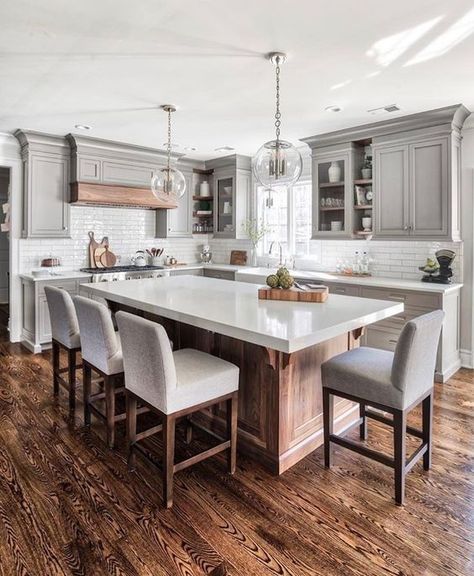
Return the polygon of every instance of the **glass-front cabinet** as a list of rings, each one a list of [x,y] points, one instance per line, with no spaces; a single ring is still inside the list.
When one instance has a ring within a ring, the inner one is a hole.
[[[234,210],[235,196],[235,178],[233,175],[217,173],[215,177],[215,205],[216,209],[215,220],[215,234],[232,236],[235,232]]]
[[[326,153],[320,153],[316,148],[313,152],[312,168],[313,172],[313,238],[324,237],[350,237],[352,233],[352,182],[353,178],[352,155],[350,150]]]

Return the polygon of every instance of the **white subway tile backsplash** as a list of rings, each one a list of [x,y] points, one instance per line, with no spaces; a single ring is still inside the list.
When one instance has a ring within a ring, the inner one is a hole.
[[[98,240],[107,235],[113,252],[119,256],[121,264],[127,264],[131,255],[139,248],[163,247],[166,254],[173,255],[180,261],[192,263],[197,261],[203,245],[209,243],[215,263],[229,263],[231,250],[238,249],[251,251],[251,242],[247,240],[228,240],[202,236],[198,238],[166,239],[155,238],[155,212],[146,210],[71,206],[71,239],[48,239],[36,240],[24,239],[20,241],[20,271],[25,272],[39,266],[41,259],[52,254],[59,257],[63,267],[77,269],[88,265],[88,231],[93,230]],[[451,249],[457,254],[453,266],[455,281],[462,281],[462,263],[463,243],[408,241],[368,241],[314,240],[309,243],[308,256],[296,257],[296,267],[306,269],[334,271],[339,261],[353,259],[356,251],[360,253],[367,252],[372,260],[372,271],[373,275],[415,279],[419,278],[421,274],[417,267],[424,264],[428,255],[441,248]],[[264,266],[268,261],[275,265],[277,260],[266,255],[258,260]]]

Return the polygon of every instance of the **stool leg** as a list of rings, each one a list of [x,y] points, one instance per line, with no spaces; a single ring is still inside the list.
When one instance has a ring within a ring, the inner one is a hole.
[[[406,413],[401,410],[396,410],[393,417],[394,423],[394,468],[395,490],[395,500],[398,505],[403,505],[405,496],[405,482],[406,450]]]
[[[173,503],[173,486],[174,464],[175,442],[175,417],[172,415],[165,415],[163,425],[163,447],[164,451],[163,464],[163,501],[166,508],[170,508]]]
[[[135,444],[136,440],[137,401],[135,397],[130,394],[131,393],[126,392],[126,419],[127,441],[128,458],[127,462],[129,470],[134,470],[135,466],[135,453],[132,446]]]
[[[367,424],[367,417],[365,416],[366,404],[361,402],[359,405],[359,411],[360,417],[363,421],[360,425],[360,439],[365,440],[367,440],[368,435]]]
[[[330,436],[333,432],[333,397],[327,388],[323,387],[323,411],[324,433],[324,459],[325,467],[329,468],[331,464],[331,449]]]
[[[83,392],[84,422],[85,426],[89,427],[91,423],[91,415],[89,403],[89,400],[91,392],[91,386],[92,372],[90,366],[83,361]]]
[[[237,438],[238,402],[238,394],[234,393],[231,399],[227,400],[227,430],[228,438],[230,441],[230,447],[228,453],[228,471],[230,474],[234,474],[236,469],[236,460]]]
[[[428,397],[423,400],[422,405],[422,429],[423,441],[428,446],[427,451],[423,456],[423,464],[424,470],[429,470],[431,466],[432,438],[433,403],[433,392]]]
[[[192,430],[191,417],[187,415],[186,420],[186,433],[185,440],[186,444],[190,444],[192,442],[193,428]]]
[[[52,343],[52,357],[53,379],[53,390],[54,396],[58,396],[59,392],[59,384],[58,377],[60,366],[60,350],[59,345],[54,340]]]
[[[68,350],[68,375],[69,407],[70,411],[74,411],[75,409],[76,378],[76,350]]]
[[[105,399],[106,419],[106,425],[107,443],[109,448],[113,449],[115,445],[115,380],[113,376],[104,376]]]

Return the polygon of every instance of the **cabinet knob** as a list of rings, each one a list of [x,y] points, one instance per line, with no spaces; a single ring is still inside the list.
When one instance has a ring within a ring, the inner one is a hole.
[[[63,226],[62,229],[64,231],[66,231],[68,229],[67,226]]]
[[[410,230],[409,229],[409,225],[405,225],[403,229],[406,231]]]

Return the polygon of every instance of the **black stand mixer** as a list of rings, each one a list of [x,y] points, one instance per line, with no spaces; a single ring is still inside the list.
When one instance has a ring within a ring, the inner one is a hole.
[[[440,267],[436,270],[429,270],[424,267],[418,268],[422,271],[428,273],[421,279],[424,282],[447,284],[451,283],[453,274],[451,265],[456,255],[454,251],[444,249],[436,252],[435,255]]]

